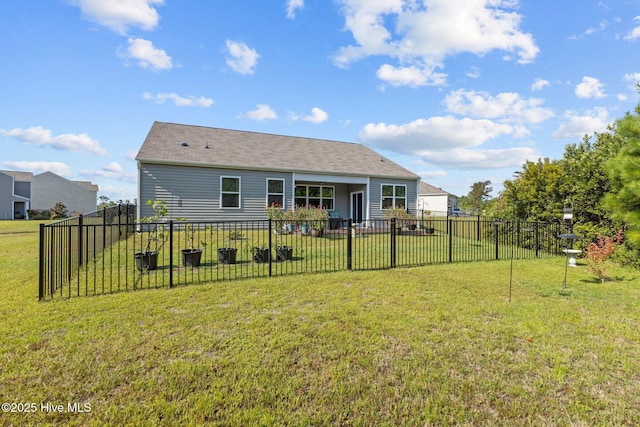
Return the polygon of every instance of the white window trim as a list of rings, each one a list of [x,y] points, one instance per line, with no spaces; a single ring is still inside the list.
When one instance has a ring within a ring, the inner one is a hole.
[[[285,179],[283,178],[266,178],[265,205],[269,207],[269,196],[272,195],[281,195],[282,197],[282,204],[281,208],[286,210],[286,198],[285,193],[286,195]],[[283,189],[282,193],[270,193],[269,190],[269,181],[281,181],[282,183],[282,189]]]
[[[335,186],[329,185],[301,184],[297,184],[293,186],[294,188],[294,207],[296,204],[295,199],[297,198],[295,195],[295,187],[301,186],[305,186],[307,189],[305,198],[307,207],[309,203],[309,187],[320,187],[320,200],[321,206],[323,200],[327,199],[327,200],[331,199],[333,202],[333,209],[327,209],[327,211],[335,211],[335,203],[336,193]],[[332,198],[327,198],[322,196],[322,188],[332,188]]]
[[[395,188],[401,186],[405,188],[405,195],[403,198],[405,201],[405,209],[409,208],[407,193],[407,185],[405,184],[383,183],[381,183],[380,190],[380,210],[387,210],[390,208],[383,208],[383,199],[390,196],[383,196],[383,186],[390,186],[394,187],[392,199],[393,200],[392,205],[393,209],[397,206],[395,202],[396,198],[396,193]]]
[[[220,209],[241,209],[242,203],[242,196],[241,198],[242,190],[242,180],[240,176],[220,176],[220,194],[219,203]],[[223,192],[222,185],[224,178],[238,179],[238,185],[239,189],[238,193]],[[225,207],[222,203],[224,194],[238,194],[238,207]]]

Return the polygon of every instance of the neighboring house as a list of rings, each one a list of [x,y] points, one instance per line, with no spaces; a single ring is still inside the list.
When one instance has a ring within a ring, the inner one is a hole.
[[[4,171],[0,171],[0,219],[23,219],[28,218],[28,210],[32,209],[31,204],[33,174],[28,172]]]
[[[421,182],[419,187],[418,202],[418,215],[424,214],[441,215],[450,215],[455,212],[459,212],[459,197],[424,182]]]
[[[50,172],[44,172],[33,177],[31,210],[48,210],[56,205],[56,203],[61,202],[65,205],[69,214],[79,213],[82,214],[96,211],[97,207],[97,198],[98,186],[86,181],[72,181]]]
[[[170,218],[185,217],[191,220],[229,220],[266,219],[265,206],[276,204],[289,209],[302,205],[321,206],[329,211],[332,217],[350,218],[359,223],[368,219],[382,218],[384,209],[394,206],[405,206],[411,213],[416,213],[419,176],[368,148],[360,144],[159,122],[154,122],[137,156],[139,175],[138,190],[139,216],[152,216],[151,208],[144,203],[151,199],[164,199],[167,203]]]

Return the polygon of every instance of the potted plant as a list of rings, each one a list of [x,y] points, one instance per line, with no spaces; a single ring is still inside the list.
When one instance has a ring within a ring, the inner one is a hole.
[[[293,246],[279,245],[276,249],[276,259],[279,261],[284,261],[291,260],[293,257]]]
[[[187,244],[188,248],[182,249],[181,252],[182,256],[183,266],[199,267],[201,263],[201,256],[203,252],[203,248],[206,248],[207,243],[203,241],[199,242],[202,248],[195,248],[195,230],[192,224],[186,224],[184,228],[185,233],[185,237]]]
[[[236,264],[237,248],[234,241],[241,240],[244,236],[242,232],[236,229],[228,231],[227,236],[223,241],[224,247],[219,247],[217,251],[218,255],[218,261],[223,264]],[[231,242],[234,242],[234,246],[231,246]]]
[[[285,218],[286,214],[283,210],[282,206],[278,204],[272,204],[269,206],[265,206],[265,211],[267,218],[273,221],[273,230],[275,234],[283,232],[285,227]]]
[[[329,217],[328,211],[320,207],[312,207],[309,212],[309,216],[311,221],[311,235],[315,237],[322,237]]]
[[[299,227],[301,234],[305,235],[309,233],[310,227],[308,221],[311,220],[311,208],[304,206],[297,206],[294,212],[294,218]]]
[[[406,224],[409,228],[412,224],[414,230],[416,226],[415,222],[407,224],[407,221],[414,219],[413,215],[408,212],[405,207],[395,206],[397,207],[392,207],[384,211],[384,218],[389,220],[394,219],[396,220],[396,226],[395,224],[397,234],[401,233],[402,226]]]
[[[269,248],[263,247],[252,247],[252,258],[255,262],[260,263],[268,263],[271,257],[271,254]]]
[[[296,221],[295,212],[290,210],[289,211],[283,212],[283,216],[285,231],[290,234],[296,231]]]
[[[164,223],[159,222],[166,216],[168,211],[165,200],[159,199],[155,200],[151,199],[145,203],[151,207],[154,213],[152,216],[144,217],[140,218],[139,222],[146,224],[150,227],[153,223],[153,229],[148,230],[148,239],[146,249],[142,252],[135,253],[134,257],[137,268],[141,271],[157,270],[158,244],[163,245],[166,238]],[[155,250],[151,250],[151,245],[153,241],[155,244]]]

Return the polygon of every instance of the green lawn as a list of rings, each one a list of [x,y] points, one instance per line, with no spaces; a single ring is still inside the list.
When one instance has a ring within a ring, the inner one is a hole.
[[[513,266],[513,296],[509,303],[509,261],[450,264],[409,269],[303,275],[231,281],[37,303],[37,222],[0,222],[0,315],[2,330],[0,345],[0,402],[16,403],[8,409],[34,409],[33,413],[0,413],[0,425],[64,424],[69,425],[351,425],[635,425],[640,416],[640,272],[612,267],[610,281],[603,285],[582,265],[569,271],[567,288],[563,288],[564,259],[516,260]],[[86,411],[70,413],[68,404]],[[55,405],[63,405],[63,412],[51,412]]]

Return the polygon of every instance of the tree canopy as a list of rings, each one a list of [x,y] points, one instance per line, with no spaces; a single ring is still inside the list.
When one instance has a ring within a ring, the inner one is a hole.
[[[605,199],[605,204],[611,217],[615,220],[623,222],[628,228],[627,238],[633,242],[636,246],[640,248],[640,106],[637,106],[634,114],[628,113],[617,122],[616,137],[620,140],[622,147],[617,154],[606,163],[609,172],[610,184],[610,189]]]

